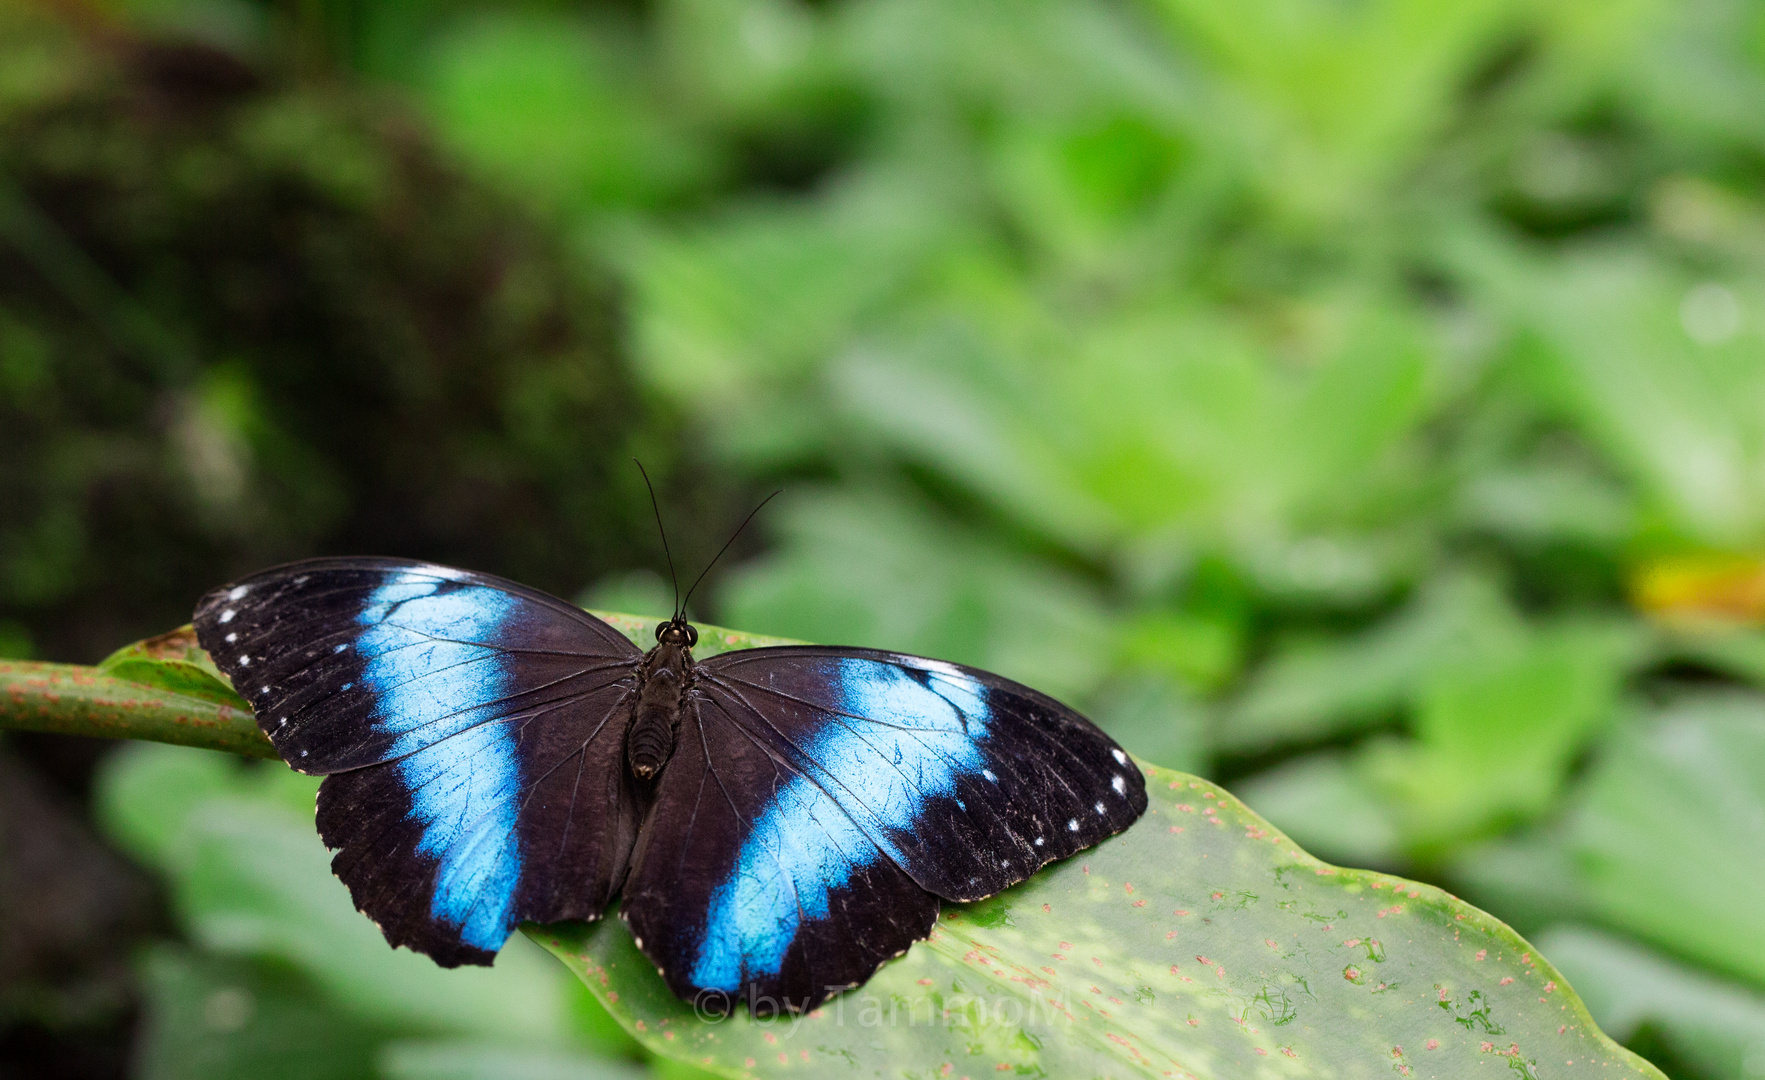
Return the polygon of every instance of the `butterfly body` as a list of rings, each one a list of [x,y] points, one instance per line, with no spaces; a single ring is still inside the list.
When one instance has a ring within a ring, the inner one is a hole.
[[[693,662],[690,645],[696,642],[696,631],[681,620],[670,620],[657,627],[658,644],[648,652],[638,670],[638,684],[632,722],[627,735],[627,761],[632,772],[641,782],[654,779],[672,754],[682,724],[693,712]]]
[[[647,653],[599,619],[552,597],[495,577],[402,560],[325,558],[267,571],[208,594],[194,617],[200,641],[254,709],[261,726],[290,766],[322,776],[317,821],[337,874],[394,945],[408,945],[447,965],[488,962],[518,923],[599,918],[615,898],[640,945],[675,992],[713,1011],[744,999],[755,1012],[806,1008],[861,980],[930,931],[942,900],[979,900],[1127,826],[1145,809],[1144,779],[1119,747],[1072,710],[1024,686],[973,668],[877,650],[794,646],[747,649],[694,660],[697,631],[681,617],[662,622]]]

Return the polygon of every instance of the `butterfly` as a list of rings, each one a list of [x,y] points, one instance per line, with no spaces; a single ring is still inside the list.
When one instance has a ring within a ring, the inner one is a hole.
[[[745,649],[693,660],[698,630],[679,612],[659,624],[647,653],[607,623],[553,596],[491,575],[393,558],[319,558],[267,570],[208,593],[194,613],[198,640],[254,710],[258,723],[290,767],[323,777],[316,825],[356,906],[378,923],[390,943],[423,952],[442,965],[489,964],[518,923],[599,919],[616,897],[637,943],[675,993],[703,1010],[801,1011],[863,981],[934,927],[941,901],[978,901],[1129,826],[1147,807],[1143,775],[1118,745],[1074,710],[1026,686],[972,667],[873,649],[798,645]]]

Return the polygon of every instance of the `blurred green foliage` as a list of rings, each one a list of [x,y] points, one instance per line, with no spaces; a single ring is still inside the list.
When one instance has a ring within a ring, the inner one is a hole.
[[[696,454],[735,485],[789,484],[760,525],[771,546],[713,584],[718,621],[758,632],[912,650],[985,665],[1076,701],[1150,759],[1215,775],[1322,857],[1427,875],[1540,936],[1604,1022],[1685,1078],[1765,1076],[1757,892],[1765,876],[1762,605],[1732,596],[1725,629],[1638,615],[1632,584],[1653,567],[1720,553],[1757,566],[1765,522],[1765,5],[1750,0],[1480,1],[1172,0],[655,0],[648,4],[119,0],[118,15],[156,33],[195,34],[301,87],[175,174],[202,191],[240,155],[271,155],[290,178],[358,207],[378,190],[425,202],[424,225],[383,242],[455,249],[475,235],[416,187],[386,187],[382,130],[345,120],[361,84],[403,99],[473,180],[525,205],[564,261],[617,282],[624,353],[641,398],[687,420]],[[495,558],[538,542],[603,579],[588,596],[657,598],[642,556],[575,548],[615,461],[600,436],[551,419],[580,384],[582,361],[553,368],[516,321],[506,341],[505,433],[574,510],[506,520]],[[232,345],[175,402],[252,447],[306,445],[253,410],[288,365],[324,382],[316,335],[298,350]],[[298,455],[236,491],[289,493],[248,514],[187,502],[166,530],[320,521],[343,496]],[[0,405],[56,434],[74,429],[23,396],[46,393],[47,332],[12,314],[0,321]],[[5,116],[32,115],[76,78],[23,44],[0,85]],[[72,485],[105,456],[76,446],[0,469],[0,484]],[[53,570],[80,533],[68,510],[5,539]],[[225,293],[130,278],[130,301],[225,312]],[[145,333],[106,293],[92,335]],[[206,960],[165,955],[150,986],[197,978]],[[1639,776],[1666,770],[1682,802],[1641,801]],[[73,151],[7,134],[9,161]],[[28,625],[0,622],[0,648],[18,650]],[[435,413],[436,439],[460,433],[460,412]],[[612,408],[624,431],[667,431]]]

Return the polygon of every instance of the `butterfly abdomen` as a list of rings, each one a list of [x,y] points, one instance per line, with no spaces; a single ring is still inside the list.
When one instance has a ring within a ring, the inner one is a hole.
[[[627,734],[627,762],[633,774],[640,780],[650,781],[659,773],[673,753],[682,711],[685,706],[690,656],[686,650],[664,642],[650,653],[641,676],[642,683],[634,709],[634,717]]]

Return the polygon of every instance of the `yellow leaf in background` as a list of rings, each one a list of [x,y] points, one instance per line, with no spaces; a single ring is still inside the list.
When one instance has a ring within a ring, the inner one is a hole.
[[[1765,554],[1741,555],[1723,553],[1673,556],[1644,564],[1632,574],[1631,591],[1635,606],[1664,623],[1683,626],[1765,623]]]

